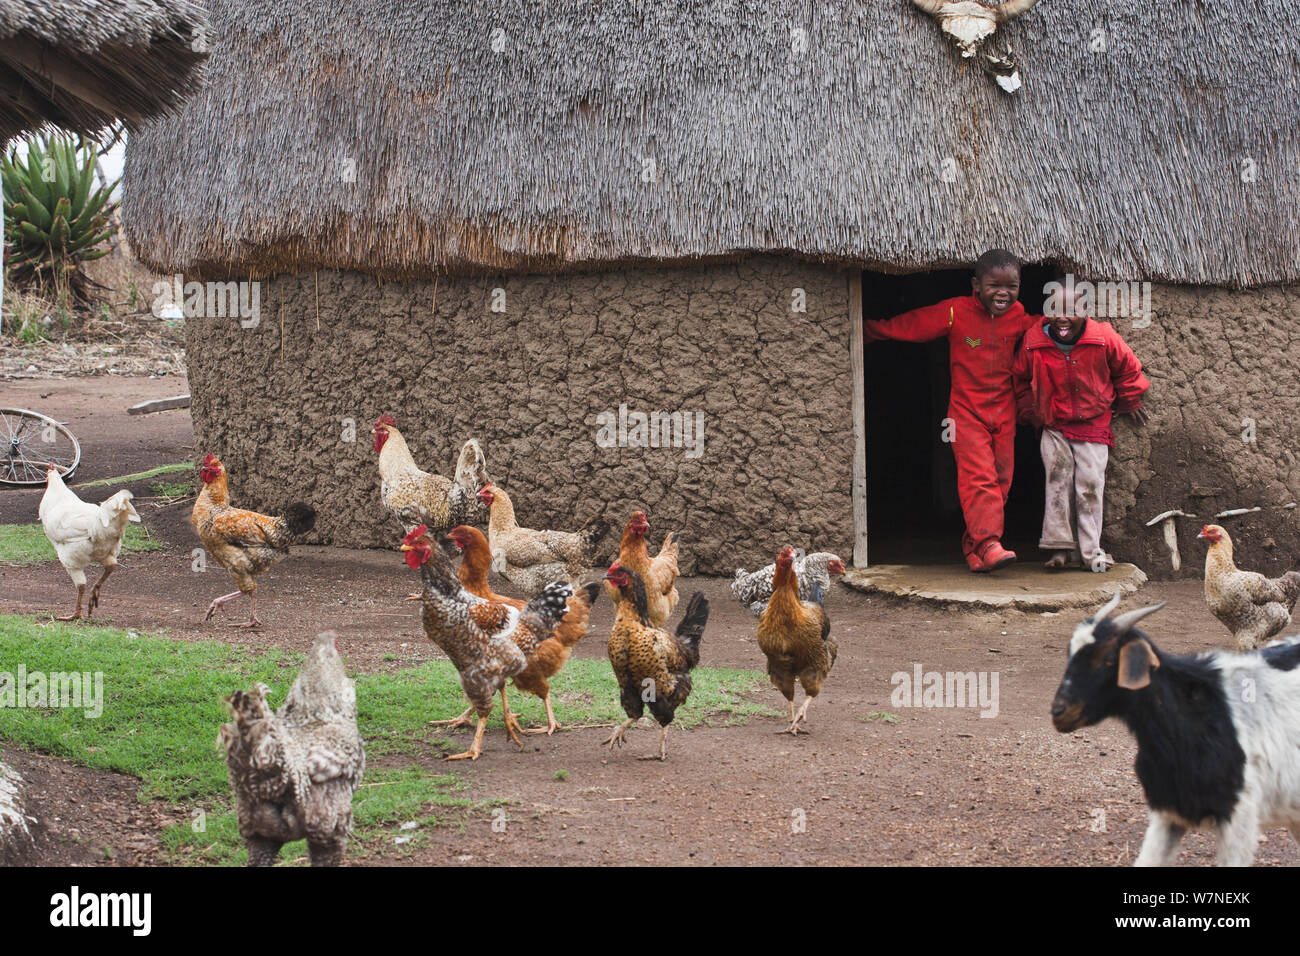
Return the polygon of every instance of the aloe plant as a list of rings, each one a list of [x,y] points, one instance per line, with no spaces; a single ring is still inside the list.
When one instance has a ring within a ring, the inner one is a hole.
[[[70,139],[58,135],[38,137],[28,141],[25,160],[13,149],[0,163],[0,176],[3,180],[6,268],[18,284],[52,285],[56,290],[66,288],[84,298],[84,281],[78,268],[81,263],[105,256],[109,250],[100,247],[112,235],[111,217],[117,205],[109,200],[117,182],[94,188],[95,152],[93,145],[76,144]]]

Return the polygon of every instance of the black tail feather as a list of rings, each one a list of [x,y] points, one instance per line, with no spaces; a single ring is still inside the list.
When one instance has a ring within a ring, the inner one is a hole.
[[[286,509],[283,515],[287,529],[291,535],[299,536],[307,533],[313,529],[316,519],[316,511],[311,505],[300,501],[292,504]]]
[[[709,602],[701,591],[696,591],[690,598],[684,615],[677,627],[676,634],[686,653],[692,668],[699,662],[699,646],[709,615]]]

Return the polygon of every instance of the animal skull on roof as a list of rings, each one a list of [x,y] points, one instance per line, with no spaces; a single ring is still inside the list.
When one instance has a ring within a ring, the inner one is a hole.
[[[1015,92],[1021,85],[1017,59],[1010,47],[1000,40],[990,43],[999,26],[1025,13],[1040,0],[1007,0],[994,8],[976,0],[912,0],[915,6],[938,20],[941,28],[960,49],[963,58],[978,57],[977,61],[983,69],[992,74],[1000,87],[1007,92]]]

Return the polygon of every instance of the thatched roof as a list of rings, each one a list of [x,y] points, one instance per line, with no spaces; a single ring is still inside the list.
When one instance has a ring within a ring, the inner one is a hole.
[[[188,0],[0,0],[0,138],[4,140],[50,123],[75,132],[94,134],[119,118],[131,126],[172,106],[197,86],[207,23],[203,7]]]
[[[760,249],[903,270],[965,262],[993,243],[1104,278],[1242,284],[1300,279],[1300,127],[1300,49],[1294,0],[1046,0],[1002,30],[1021,55],[1024,89],[1009,95],[954,53],[935,23],[906,0],[848,0],[838,3],[725,0],[299,0],[292,19],[280,15],[280,0],[233,0],[213,5],[216,36],[209,86],[173,118],[153,124],[129,143],[124,215],[139,256],[158,269],[252,275],[332,266],[414,277],[442,269],[541,269],[645,260],[687,260]],[[807,51],[798,53],[794,29],[806,29]],[[1105,53],[1093,50],[1095,28],[1104,29]],[[659,182],[643,181],[653,159]]]

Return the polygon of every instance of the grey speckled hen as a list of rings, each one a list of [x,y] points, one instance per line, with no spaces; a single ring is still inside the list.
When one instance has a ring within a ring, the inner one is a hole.
[[[364,748],[358,729],[354,682],[347,677],[332,631],[317,636],[282,707],[273,714],[265,698],[268,688],[259,682],[249,691],[236,691],[228,700],[235,720],[222,726],[217,743],[226,754],[240,835],[247,844],[249,866],[273,866],[284,843],[306,838],[312,866],[337,866],[342,860],[352,829],[352,797],[364,771]]]

